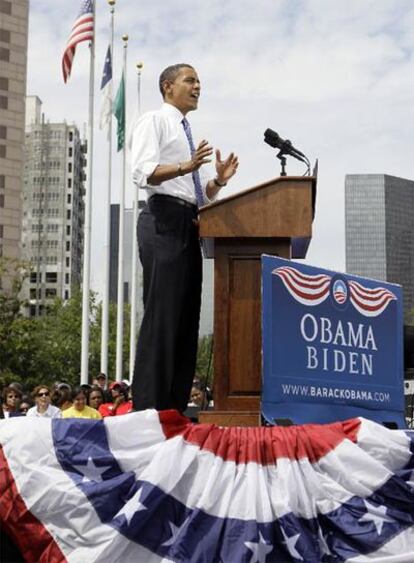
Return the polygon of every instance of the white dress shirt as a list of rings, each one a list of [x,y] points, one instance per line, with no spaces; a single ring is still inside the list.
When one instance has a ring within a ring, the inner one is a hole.
[[[47,409],[44,413],[40,413],[38,410],[37,405],[30,408],[27,412],[26,416],[30,417],[34,417],[57,418],[61,418],[62,414],[61,410],[57,407],[49,404],[48,408]]]
[[[169,195],[196,204],[195,188],[191,172],[166,181],[156,186],[149,186],[147,181],[158,165],[175,164],[191,160],[191,154],[189,144],[182,123],[184,116],[176,107],[165,102],[159,110],[145,113],[137,121],[132,134],[131,163],[133,184],[138,188],[142,188],[146,190],[147,197],[157,194]],[[199,170],[205,202],[209,201],[205,191],[209,179],[202,166]]]

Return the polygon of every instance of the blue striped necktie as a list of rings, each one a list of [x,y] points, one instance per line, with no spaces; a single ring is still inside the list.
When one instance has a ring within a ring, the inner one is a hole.
[[[195,194],[198,207],[202,207],[205,203],[199,171],[195,169],[192,173],[192,176],[195,189]],[[196,150],[192,136],[190,125],[187,119],[184,116],[182,123],[190,148],[191,156],[193,156]]]

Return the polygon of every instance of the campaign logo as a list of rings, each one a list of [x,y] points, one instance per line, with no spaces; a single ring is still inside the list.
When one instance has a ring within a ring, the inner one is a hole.
[[[341,305],[346,301],[348,294],[348,289],[346,284],[344,280],[340,279],[337,279],[334,283],[333,285],[332,292],[334,300],[340,305]]]
[[[350,302],[359,313],[367,317],[377,317],[386,309],[390,302],[398,300],[396,295],[385,287],[368,288],[354,280],[345,280],[341,278],[335,278],[332,287],[332,296],[335,302],[339,305],[344,305],[349,297]],[[309,275],[289,266],[283,266],[273,270],[272,274],[279,277],[290,294],[295,300],[303,305],[310,306],[315,306],[324,302],[330,294],[330,287],[333,277],[326,274]]]

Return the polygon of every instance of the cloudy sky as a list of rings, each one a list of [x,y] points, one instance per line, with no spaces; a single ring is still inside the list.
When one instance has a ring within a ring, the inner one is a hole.
[[[194,137],[207,139],[225,153],[233,150],[239,155],[240,168],[231,185],[221,192],[224,196],[279,175],[279,164],[272,149],[263,143],[263,132],[268,126],[289,139],[312,160],[319,159],[318,197],[313,239],[306,260],[311,264],[344,271],[345,267],[344,229],[344,179],[346,173],[384,173],[414,179],[411,140],[414,136],[414,3],[410,0],[239,0],[180,0],[141,2],[134,0],[117,0],[115,14],[114,79],[118,85],[122,62],[122,34],[129,34],[127,77],[127,105],[128,125],[132,122],[137,106],[137,62],[142,60],[142,111],[158,108],[160,101],[157,86],[158,75],[164,67],[177,62],[188,62],[197,68],[202,82],[202,95],[198,111],[191,115]],[[69,84],[63,85],[60,64],[65,43],[80,6],[80,0],[31,0],[29,35],[28,92],[42,98],[44,115],[52,121],[74,121],[82,128],[88,117],[88,47],[84,43],[78,47]],[[101,289],[104,226],[103,222],[102,191],[106,183],[106,158],[105,135],[97,129],[95,136],[92,242],[92,288]],[[106,0],[97,0],[96,87],[96,110],[98,116],[100,104],[99,89],[105,53],[109,38],[109,9]],[[112,202],[117,202],[121,178],[120,155],[115,155]],[[303,165],[289,159],[288,174],[303,174]],[[132,203],[132,184],[127,184],[127,205]]]

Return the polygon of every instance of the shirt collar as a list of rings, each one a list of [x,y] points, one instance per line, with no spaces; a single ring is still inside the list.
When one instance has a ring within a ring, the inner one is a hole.
[[[184,118],[185,117],[180,110],[173,105],[166,102],[164,102],[161,108],[162,111],[181,122]]]

